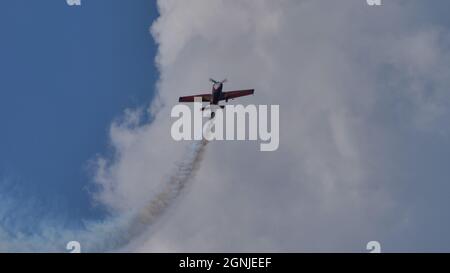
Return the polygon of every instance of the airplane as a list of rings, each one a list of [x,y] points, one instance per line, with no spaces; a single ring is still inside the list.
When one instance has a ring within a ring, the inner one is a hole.
[[[202,102],[209,102],[209,105],[217,105],[222,109],[226,106],[222,105],[218,105],[219,102],[225,100],[223,101],[227,102],[234,99],[238,97],[246,96],[254,94],[254,89],[241,90],[231,91],[225,91],[227,92],[222,91],[223,85],[227,80],[219,81],[213,79],[209,79],[213,84],[211,93],[195,95],[191,96],[184,96],[179,98],[179,102],[194,102],[195,97],[201,97]],[[211,112],[211,119],[213,119],[216,113]],[[204,111],[206,107],[202,107],[201,111]]]

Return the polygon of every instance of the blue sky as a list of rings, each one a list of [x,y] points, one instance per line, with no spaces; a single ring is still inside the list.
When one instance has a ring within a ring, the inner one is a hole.
[[[92,206],[89,191],[94,191],[88,163],[98,155],[109,161],[103,186],[115,190],[99,192],[104,205],[116,209],[119,217],[146,204],[148,196],[172,170],[183,153],[167,134],[169,120],[165,118],[133,128],[108,132],[109,126],[128,108],[146,107],[152,99],[156,81],[160,78],[159,92],[166,107],[190,89],[209,87],[207,80],[209,76],[230,78],[229,88],[250,84],[257,91],[251,102],[267,104],[281,102],[281,143],[279,152],[261,155],[251,144],[210,144],[195,182],[174,214],[143,246],[146,251],[177,250],[196,251],[338,250],[363,251],[367,240],[381,240],[385,250],[407,250],[448,251],[450,221],[447,215],[450,171],[448,165],[450,150],[448,125],[450,98],[448,91],[450,68],[449,1],[387,1],[383,7],[369,7],[356,0],[335,2],[317,0],[303,6],[296,1],[243,1],[238,5],[231,1],[161,1],[161,19],[153,28],[161,53],[158,57],[161,76],[155,66],[156,45],[148,29],[158,14],[153,0],[82,0],[82,7],[69,7],[64,0],[45,1],[11,0],[3,1],[0,13],[0,125],[0,251],[5,244],[1,240],[23,232],[37,234],[53,229],[76,231],[87,220],[101,224],[107,214],[102,207]],[[123,148],[117,157],[110,157],[114,148]],[[300,126],[286,126],[289,117]],[[179,82],[185,83],[187,90],[179,89]],[[50,224],[39,230],[38,223]],[[110,145],[108,137],[118,140]],[[221,174],[211,179],[213,171]],[[372,75],[381,75],[371,82]]]
[[[91,206],[89,193],[90,177],[87,163],[98,154],[108,154],[108,127],[128,107],[145,106],[151,99],[157,75],[154,60],[156,47],[148,29],[157,14],[155,1],[141,0],[126,1],[120,0],[96,1],[84,1],[82,7],[68,7],[64,1],[41,1],[16,0],[2,2],[0,13],[0,31],[2,35],[0,46],[0,123],[2,127],[0,138],[0,190],[17,204],[1,218],[1,224],[12,228],[25,228],[28,217],[17,217],[22,213],[28,216],[39,217],[45,215],[55,218],[68,225],[78,225],[81,220],[103,216],[102,210]]]

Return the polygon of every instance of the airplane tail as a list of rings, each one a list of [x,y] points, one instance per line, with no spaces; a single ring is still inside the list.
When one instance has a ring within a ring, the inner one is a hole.
[[[210,119],[213,119],[215,116],[215,111],[211,109],[211,114]],[[225,105],[219,105],[220,108],[223,109],[225,108]],[[208,107],[203,107],[202,106],[201,111],[203,111]]]
[[[225,108],[225,105],[219,105],[220,108],[223,109]],[[203,111],[208,107],[203,107],[202,106],[201,111]]]

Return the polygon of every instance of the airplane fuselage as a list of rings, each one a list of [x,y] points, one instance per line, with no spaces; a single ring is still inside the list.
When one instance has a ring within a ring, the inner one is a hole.
[[[215,105],[217,105],[220,100],[222,96],[223,83],[215,83],[212,88],[212,94],[210,104]]]

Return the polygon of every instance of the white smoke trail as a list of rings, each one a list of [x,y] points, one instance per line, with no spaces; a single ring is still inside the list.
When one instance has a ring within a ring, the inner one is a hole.
[[[65,250],[65,244],[70,241],[76,241],[80,242],[83,252],[102,252],[115,251],[128,244],[134,239],[150,228],[167,210],[171,206],[184,190],[199,168],[208,143],[205,139],[192,144],[185,155],[185,158],[178,162],[173,172],[163,184],[162,188],[159,193],[141,208],[125,214],[100,222],[87,222],[85,230],[77,231],[69,230],[49,224],[43,224],[39,232],[33,235],[20,235],[12,236],[0,230],[0,252],[60,252]]]
[[[140,209],[136,212],[127,217],[120,219],[121,223],[116,223],[113,230],[108,232],[106,237],[102,238],[97,244],[92,246],[92,251],[113,251],[130,243],[135,238],[139,236],[144,232],[161,217],[182,193],[183,191],[199,169],[207,146],[209,142],[205,139],[195,142],[189,148],[184,159],[177,164],[175,169],[159,193]],[[214,120],[210,120],[206,125],[205,133],[207,138],[211,133],[211,129],[214,124]]]
[[[162,216],[181,194],[200,167],[208,142],[209,141],[203,140],[195,143],[190,147],[185,159],[178,163],[174,171],[159,193],[134,214],[127,219],[122,219],[123,225],[119,224],[115,230],[110,234],[115,238],[104,238],[100,244],[94,247],[93,251],[105,251],[117,249],[129,243],[135,238],[139,236],[144,232]]]
[[[87,221],[84,228],[78,229],[69,229],[61,223],[41,219],[29,221],[33,226],[33,234],[23,234],[19,232],[11,231],[0,225],[0,252],[58,252],[65,251],[66,243],[70,241],[77,241],[81,243],[83,252],[94,252],[115,251],[126,245],[145,231],[160,218],[182,193],[200,166],[208,141],[202,140],[192,144],[182,160],[175,164],[175,168],[163,183],[159,192],[145,204],[125,213],[121,212],[102,221]],[[159,104],[151,106],[152,114],[161,111]],[[154,124],[145,124],[153,128],[166,128],[156,123]],[[207,126],[209,132],[212,123]],[[125,178],[121,181],[129,182]]]

